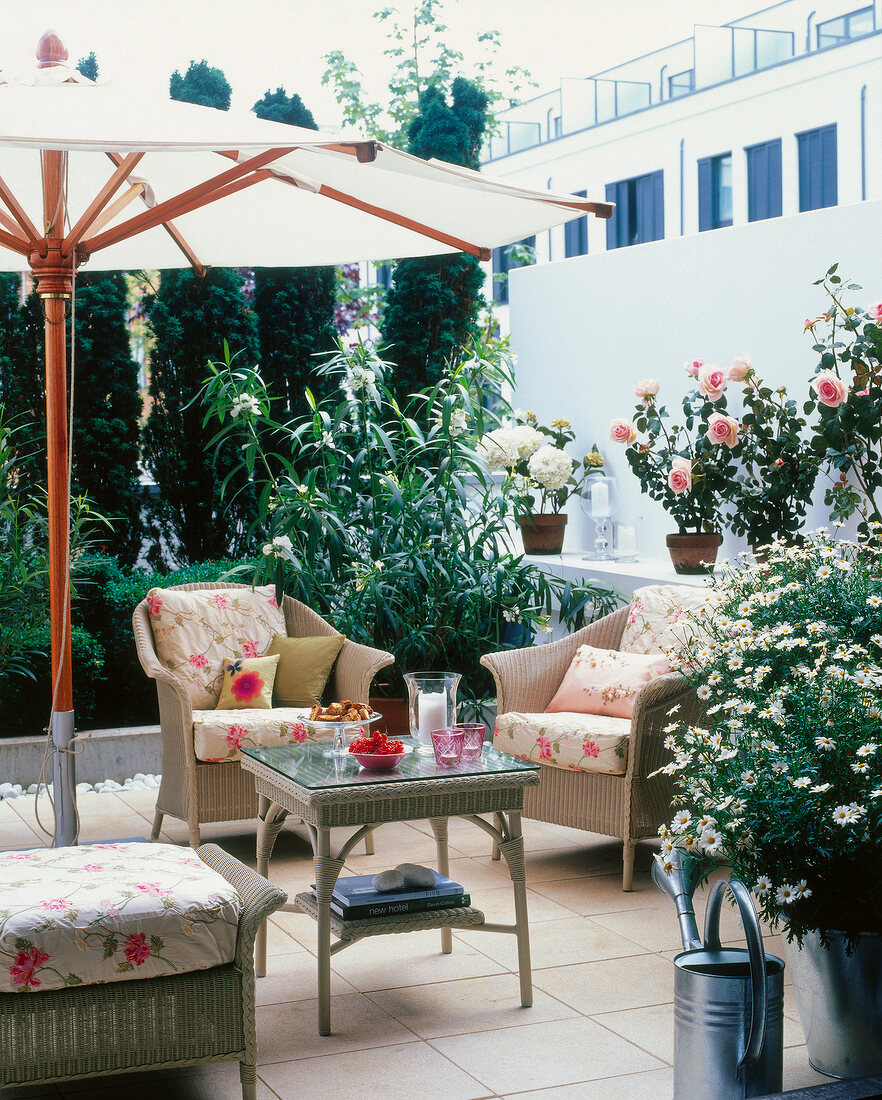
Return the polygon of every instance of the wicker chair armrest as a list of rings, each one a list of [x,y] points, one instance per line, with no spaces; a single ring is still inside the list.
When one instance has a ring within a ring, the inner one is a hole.
[[[517,711],[532,713],[543,711],[555,694],[579,647],[584,644],[607,649],[617,649],[626,623],[627,608],[623,608],[556,642],[514,650],[502,651],[484,655],[480,662],[492,672],[496,683],[498,713]]]
[[[371,684],[376,674],[382,669],[395,663],[391,653],[353,642],[347,639],[340,652],[331,679],[331,692],[336,700],[348,698],[357,702],[367,703],[369,697]]]
[[[697,719],[701,709],[694,690],[680,673],[672,672],[651,680],[636,696],[633,714],[629,764],[629,771],[638,776],[647,776],[668,761],[671,755],[663,743],[667,735],[664,730],[672,723],[683,721],[691,722]],[[678,708],[673,715],[671,709]]]
[[[215,844],[203,844],[196,851],[201,860],[224,877],[236,890],[242,902],[242,909],[239,920],[236,947],[236,963],[239,968],[247,970],[253,967],[254,940],[259,927],[266,918],[282,906],[287,901],[287,894]]]

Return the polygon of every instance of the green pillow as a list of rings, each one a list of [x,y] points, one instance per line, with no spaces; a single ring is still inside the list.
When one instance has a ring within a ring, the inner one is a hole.
[[[321,697],[335,661],[346,639],[342,634],[320,636],[288,637],[275,635],[266,655],[279,655],[279,661],[274,690],[274,705],[282,707],[308,707],[320,703]]]
[[[260,709],[271,709],[273,686],[280,658],[276,655],[256,658],[231,658],[225,662],[223,684],[216,710],[229,710],[255,708]]]

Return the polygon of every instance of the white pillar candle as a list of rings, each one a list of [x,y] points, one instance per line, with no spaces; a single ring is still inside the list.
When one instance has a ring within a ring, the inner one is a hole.
[[[417,712],[419,733],[421,742],[428,745],[432,744],[432,731],[445,728],[447,724],[447,716],[446,693],[442,691],[435,693],[420,693],[417,702]]]
[[[597,482],[591,486],[591,516],[600,518],[610,516],[609,501],[609,486],[604,482]]]
[[[621,525],[618,529],[618,550],[620,554],[629,556],[636,554],[636,532],[634,527],[626,525]]]

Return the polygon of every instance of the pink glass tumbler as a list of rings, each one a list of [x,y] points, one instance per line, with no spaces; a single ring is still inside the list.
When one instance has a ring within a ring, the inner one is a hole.
[[[462,752],[464,731],[452,728],[446,728],[432,731],[432,741],[437,766],[453,766],[459,762]]]
[[[482,752],[486,728],[483,723],[457,723],[454,729],[463,731],[462,760],[476,760],[481,756]]]

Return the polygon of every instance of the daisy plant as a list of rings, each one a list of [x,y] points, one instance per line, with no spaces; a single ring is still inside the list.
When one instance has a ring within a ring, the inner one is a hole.
[[[662,829],[662,863],[676,847],[708,860],[708,868],[723,860],[752,889],[761,912],[774,928],[783,922],[787,936],[800,940],[807,931],[845,930],[852,941],[865,931],[882,931],[882,538],[882,524],[875,523],[862,543],[836,540],[823,529],[810,533],[798,548],[775,542],[765,564],[749,564],[743,557],[711,582],[707,598],[711,608],[700,638],[696,635],[674,660],[707,706],[701,726],[681,724],[673,714],[666,743],[674,759],[661,770],[679,782],[672,822]]]

